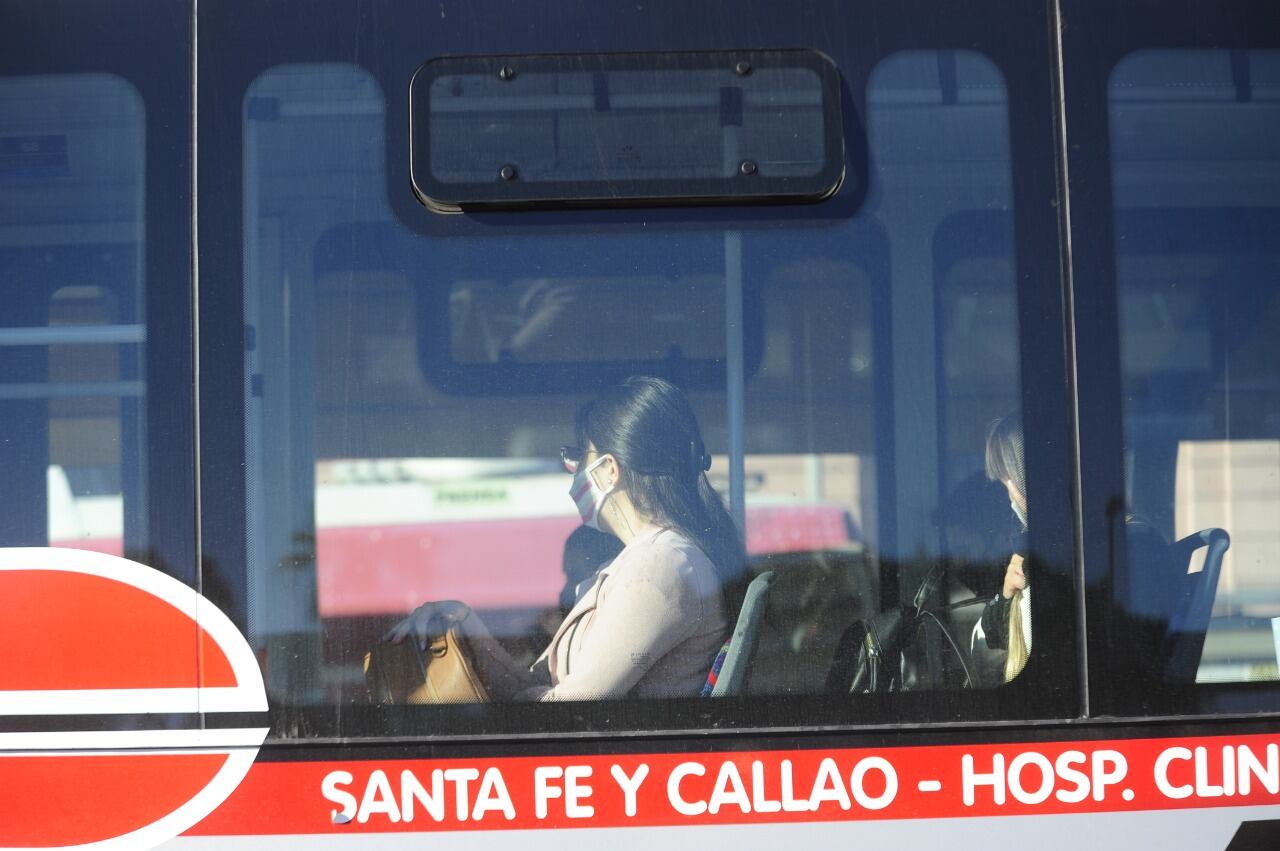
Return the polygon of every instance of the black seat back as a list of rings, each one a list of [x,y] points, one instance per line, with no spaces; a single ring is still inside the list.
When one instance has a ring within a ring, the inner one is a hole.
[[[1182,538],[1173,545],[1174,563],[1180,571],[1176,579],[1179,586],[1166,631],[1164,653],[1166,682],[1195,683],[1215,598],[1223,557],[1230,545],[1230,537],[1224,529],[1208,528]],[[1196,572],[1188,572],[1194,555],[1200,548],[1207,548],[1202,569]]]

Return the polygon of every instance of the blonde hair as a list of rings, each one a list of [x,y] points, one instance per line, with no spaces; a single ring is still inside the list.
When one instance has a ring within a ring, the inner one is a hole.
[[[985,458],[985,471],[988,478],[994,481],[1012,483],[1019,493],[1026,495],[1025,455],[1023,429],[1020,414],[1014,412],[993,421],[988,428]],[[1011,681],[1026,667],[1029,654],[1027,638],[1029,624],[1024,623],[1023,603],[1024,591],[1014,591],[1010,600],[1008,630],[1008,648],[1004,676],[1005,683]]]
[[[988,428],[985,458],[985,473],[990,480],[1001,482],[1011,482],[1023,495],[1027,492],[1026,485],[1024,440],[1021,419],[1019,413],[1011,413],[992,422]]]
[[[1004,679],[1006,683],[1011,681],[1018,676],[1027,664],[1029,652],[1025,638],[1022,604],[1023,598],[1023,591],[1019,590],[1014,592],[1010,602],[1008,630],[1008,648],[1005,667]]]

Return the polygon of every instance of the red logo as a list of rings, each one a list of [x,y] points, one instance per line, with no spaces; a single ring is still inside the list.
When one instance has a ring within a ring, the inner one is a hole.
[[[223,613],[187,585],[144,565],[102,553],[54,548],[0,549],[0,718],[9,718],[9,728],[56,727],[57,731],[0,733],[0,848],[149,848],[179,834],[212,812],[235,789],[253,762],[268,729],[157,729],[143,721],[123,730],[109,716],[267,711],[263,679],[248,643]],[[34,721],[34,716],[108,716],[80,731]]]

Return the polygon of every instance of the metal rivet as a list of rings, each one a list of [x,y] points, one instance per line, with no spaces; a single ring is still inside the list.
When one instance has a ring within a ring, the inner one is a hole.
[[[735,72],[740,76],[745,76],[751,73],[752,67],[748,61],[743,60],[738,62],[735,67]]]
[[[756,174],[758,169],[757,164],[751,160],[743,160],[740,165],[739,170],[742,175],[749,176]]]
[[[505,81],[508,81],[514,78],[516,74],[515,70],[510,65],[505,65],[499,70],[498,74],[499,78]]]
[[[508,164],[501,167],[499,174],[501,178],[506,181],[510,181],[515,179],[517,175],[517,169],[512,165]]]

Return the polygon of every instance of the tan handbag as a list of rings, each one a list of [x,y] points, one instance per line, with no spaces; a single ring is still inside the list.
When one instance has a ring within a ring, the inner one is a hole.
[[[407,639],[397,644],[386,641],[379,642],[364,656],[365,679],[371,703],[380,705],[445,704],[487,702],[490,696],[471,665],[468,645],[455,624],[443,635],[432,641],[425,652],[420,650],[416,641]]]

